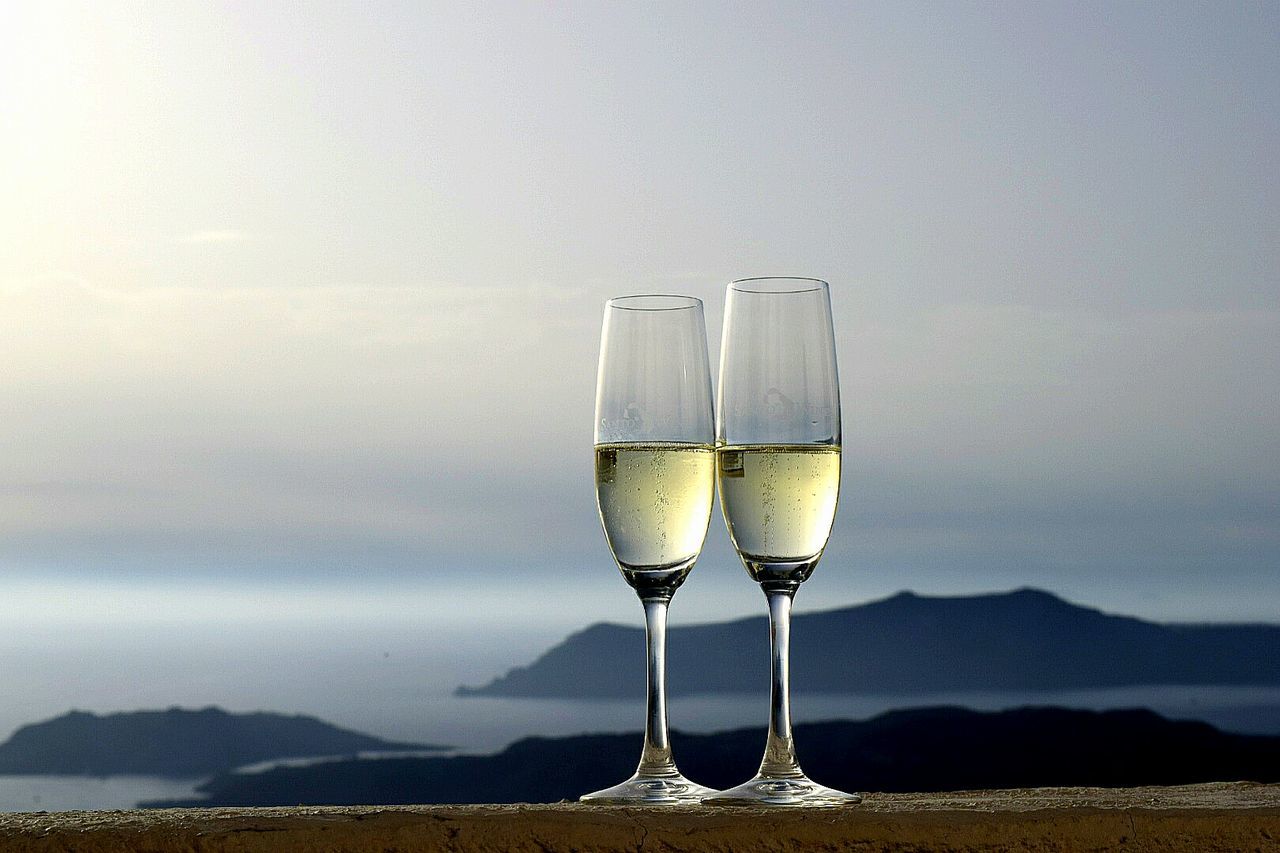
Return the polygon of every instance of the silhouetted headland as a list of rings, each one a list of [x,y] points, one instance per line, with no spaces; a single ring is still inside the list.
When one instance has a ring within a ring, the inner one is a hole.
[[[145,775],[185,778],[206,776],[253,763],[279,759],[317,756],[350,755],[365,752],[444,750],[440,746],[395,743],[332,725],[314,717],[261,712],[236,715],[212,706],[199,710],[171,709],[99,715],[75,710],[50,720],[21,727],[0,748],[0,774],[84,775],[88,776]]]
[[[1280,685],[1280,626],[1244,624],[1161,624],[1072,604],[1042,590],[1022,589],[1006,593],[956,597],[924,597],[906,591],[890,598],[836,610],[797,614],[793,617],[791,672],[793,691],[836,694],[873,693],[909,694],[972,690],[1043,690],[1156,685]],[[590,698],[632,698],[640,696],[644,685],[643,629],[600,623],[572,635],[527,666],[518,667],[480,687],[458,687],[459,696]],[[768,686],[768,632],[764,616],[720,623],[669,628],[667,682],[669,694],[760,693]]]
[[[1056,786],[1119,786],[1164,785],[1229,780],[1280,781],[1280,737],[1233,735],[1199,722],[1173,722],[1146,710],[1096,712],[1037,707],[985,714],[955,707],[891,712],[865,721],[816,723],[796,726],[801,762],[813,779],[847,790],[930,791]],[[221,775],[199,787],[208,800],[147,803],[154,806],[187,805],[240,806],[276,805],[545,802],[572,799],[629,775],[634,768],[640,733],[521,739],[496,755],[358,760]],[[681,769],[692,779],[721,789],[753,775],[764,740],[763,729],[747,729],[707,735],[672,734]]]

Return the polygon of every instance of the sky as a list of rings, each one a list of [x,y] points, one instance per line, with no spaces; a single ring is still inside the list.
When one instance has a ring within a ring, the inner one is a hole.
[[[0,9],[0,188],[0,620],[145,619],[162,613],[225,619],[306,612],[372,620],[390,613],[460,624],[638,622],[639,609],[614,568],[597,520],[591,478],[592,407],[602,305],[610,295],[683,292],[704,298],[714,366],[727,281],[755,275],[815,275],[831,282],[843,395],[845,479],[828,555],[796,602],[804,610],[849,604],[906,590],[939,595],[1039,586],[1085,604],[1164,620],[1280,620],[1280,5],[1272,3],[270,3],[15,3]],[[700,564],[673,605],[672,622],[762,613],[762,601],[732,554],[717,511]]]

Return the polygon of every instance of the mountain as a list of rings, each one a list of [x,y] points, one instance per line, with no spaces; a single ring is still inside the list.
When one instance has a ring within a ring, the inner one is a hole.
[[[101,715],[74,710],[54,719],[21,727],[0,747],[0,775],[35,774],[104,776],[113,775],[149,775],[185,778],[205,776],[253,763],[282,758],[354,754],[360,752],[444,749],[437,746],[395,743],[337,727],[312,717],[264,713],[233,714],[212,706],[201,710],[170,709]]]
[[[849,791],[923,791],[1055,786],[1121,786],[1162,785],[1229,780],[1280,781],[1280,737],[1229,735],[1203,723],[1171,721],[1145,710],[1096,712],[1034,707],[988,714],[951,707],[892,712],[861,722],[831,722],[796,726],[795,734],[803,766],[813,779]],[[358,760],[221,775],[199,787],[209,799],[142,805],[261,806],[265,805],[554,802],[617,783],[633,772],[641,744],[641,734],[522,739],[497,755]],[[673,747],[681,769],[692,779],[722,789],[753,776],[766,735],[761,728],[706,735],[673,734]]]
[[[926,597],[907,592],[858,606],[793,616],[791,678],[796,692],[845,693],[924,693],[961,690],[1043,690],[1161,684],[1204,685],[1280,685],[1280,626],[1161,624],[1072,604],[1042,590],[1022,589],[1006,593],[958,597]],[[572,635],[527,666],[518,667],[480,687],[458,687],[460,696],[595,698],[639,698],[644,684],[643,629],[598,623]],[[768,627],[764,616],[723,623],[671,627],[668,638],[667,684],[670,695],[709,693],[758,693],[767,689]]]

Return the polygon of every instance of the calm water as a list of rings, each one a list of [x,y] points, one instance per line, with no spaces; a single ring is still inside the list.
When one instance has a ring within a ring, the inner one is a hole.
[[[453,631],[446,641],[428,625],[240,625],[233,631],[186,626],[35,632],[0,639],[0,740],[22,724],[47,719],[75,708],[99,712],[147,708],[220,706],[235,711],[267,710],[310,715],[393,740],[450,744],[466,752],[494,751],[525,735],[565,735],[594,731],[638,731],[643,719],[639,701],[568,702],[557,700],[460,699],[449,695],[456,684],[479,684],[515,665],[524,664],[565,634],[564,628]],[[1280,688],[1211,688],[1149,687],[1041,693],[947,693],[932,695],[796,696],[793,705],[797,721],[865,717],[900,707],[949,704],[985,709],[1051,704],[1083,708],[1148,707],[1173,717],[1202,719],[1236,731],[1280,734]],[[0,811],[125,808],[140,800],[189,797],[196,782],[134,777],[100,778],[0,777]],[[681,698],[671,701],[672,726],[698,732],[764,724],[766,696]]]
[[[0,811],[13,812],[128,809],[134,807],[142,799],[174,799],[195,796],[194,787],[200,780],[170,780],[152,777],[124,776],[106,778],[38,776],[0,776]]]

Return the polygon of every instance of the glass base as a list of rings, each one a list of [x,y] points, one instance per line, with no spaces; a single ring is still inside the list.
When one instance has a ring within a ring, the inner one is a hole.
[[[861,803],[861,795],[846,793],[817,784],[802,775],[794,778],[769,778],[758,776],[743,784],[705,797],[701,800],[702,804],[717,806],[761,806],[836,807]]]
[[[642,776],[638,774],[630,779],[613,787],[582,795],[579,801],[602,804],[647,805],[697,805],[703,798],[719,793],[715,790],[695,783],[678,774],[658,777]]]

